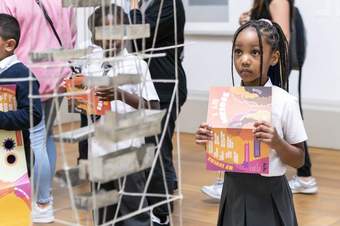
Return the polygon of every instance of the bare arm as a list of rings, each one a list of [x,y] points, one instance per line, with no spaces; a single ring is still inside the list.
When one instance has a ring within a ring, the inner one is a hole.
[[[290,8],[289,1],[287,0],[273,0],[270,4],[269,8],[271,16],[272,16],[272,20],[280,25],[289,43],[290,39]]]
[[[140,108],[140,97],[136,95],[130,93],[118,88],[115,91],[115,88],[109,87],[100,87],[96,89],[96,94],[99,98],[99,100],[108,101],[120,100],[124,102],[130,106],[136,109]],[[148,101],[144,99],[143,98],[142,106],[143,104],[145,108],[150,109],[160,109],[160,107],[159,102],[154,100]]]
[[[276,151],[283,163],[284,163],[295,168],[300,168],[304,163],[304,152],[303,143],[293,144],[288,143],[278,135],[276,129],[269,123],[263,121],[255,123],[254,135],[258,140],[267,144]]]

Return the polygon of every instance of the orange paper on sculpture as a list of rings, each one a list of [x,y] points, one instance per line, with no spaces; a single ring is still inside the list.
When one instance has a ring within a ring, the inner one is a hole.
[[[206,153],[207,170],[225,171],[247,173],[260,173],[269,174],[269,153],[270,149],[268,145],[260,142],[255,138],[252,131],[254,123],[261,120],[271,122],[271,96],[272,92],[271,87],[215,87],[210,90],[208,113],[208,117],[207,121],[213,129],[214,136],[213,140],[208,143]]]
[[[85,76],[79,75],[71,78],[65,81],[66,91],[69,93],[74,93],[81,92],[81,94],[68,97],[68,106],[70,112],[74,112],[87,114],[94,115],[103,115],[107,112],[111,110],[111,105],[109,101],[100,101],[96,95],[93,89],[88,89],[84,85]],[[86,92],[88,93],[83,93]]]
[[[0,213],[1,225],[22,226],[26,226],[31,225],[31,187],[27,172],[26,160],[24,146],[21,131],[14,131],[0,130],[0,140],[1,142],[0,153]],[[0,111],[4,112],[16,110],[16,85],[0,85]]]

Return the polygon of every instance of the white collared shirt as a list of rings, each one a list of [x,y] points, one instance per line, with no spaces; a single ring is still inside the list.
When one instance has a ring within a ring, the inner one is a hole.
[[[17,63],[21,63],[20,62],[15,54],[12,55],[0,61],[0,74],[2,73],[12,66]]]
[[[116,61],[112,63],[112,69],[108,72],[106,76],[116,76],[119,74],[143,74],[142,83],[137,85],[133,84],[129,84],[118,87],[125,91],[138,96],[142,96],[144,100],[151,101],[159,101],[159,98],[153,83],[151,77],[147,63],[143,60],[133,55],[129,54],[127,50],[123,49],[118,56],[122,56],[125,57],[121,60]],[[115,150],[125,149],[131,147],[140,147],[144,142],[144,137],[131,139],[122,141],[114,144],[114,147],[110,147],[111,142],[106,143],[106,142],[102,140],[98,141],[95,137],[91,139],[92,156],[99,156],[104,155]],[[121,101],[111,101],[111,110],[120,113],[124,113],[131,112],[137,110],[132,107]],[[87,68],[84,72],[84,76],[87,73],[93,76],[102,76],[104,70],[100,65]],[[104,56],[99,50],[96,50],[96,54],[92,56],[94,57]]]
[[[282,138],[290,144],[295,144],[303,142],[307,140],[307,135],[305,130],[304,125],[300,112],[298,103],[297,98],[291,95],[284,90],[276,86],[272,85],[271,81],[269,79],[265,86],[272,87],[272,125],[277,131],[280,137]],[[286,175],[287,168],[286,164],[283,163],[277,153],[273,148],[269,154],[269,174],[260,174],[263,176],[269,177]]]

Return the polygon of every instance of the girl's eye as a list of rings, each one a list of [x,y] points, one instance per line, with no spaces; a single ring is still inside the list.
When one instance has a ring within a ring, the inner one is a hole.
[[[235,49],[234,52],[235,55],[241,55],[242,53],[243,52],[239,49]]]
[[[258,50],[252,50],[252,55],[257,56],[261,55],[260,54],[260,51]]]

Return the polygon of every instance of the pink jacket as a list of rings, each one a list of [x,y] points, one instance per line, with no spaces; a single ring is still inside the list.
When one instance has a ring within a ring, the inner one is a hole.
[[[0,0],[0,13],[10,14],[18,19],[21,29],[21,37],[18,48],[16,50],[16,54],[20,60],[26,65],[30,63],[29,58],[29,53],[33,51],[39,51],[54,48],[61,48],[53,32],[45,18],[43,12],[36,2],[36,0]],[[43,3],[62,41],[64,48],[74,48],[77,36],[75,16],[74,10],[69,8],[62,8],[61,0],[41,0]],[[40,93],[45,94],[52,93],[60,84],[64,77],[70,74],[71,70],[67,67],[56,67],[47,69],[39,68],[30,68],[37,78],[40,84]]]

